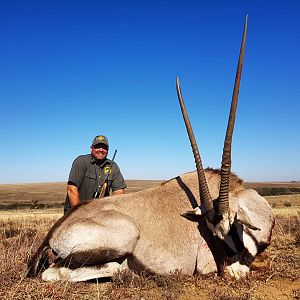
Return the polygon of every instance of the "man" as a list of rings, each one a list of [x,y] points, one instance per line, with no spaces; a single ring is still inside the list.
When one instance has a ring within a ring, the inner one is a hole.
[[[106,179],[109,172],[107,188],[104,195],[108,197],[110,188],[112,189],[113,195],[125,194],[126,184],[117,164],[108,159],[107,158],[109,147],[108,139],[102,135],[97,135],[94,139],[90,148],[91,150],[91,154],[81,155],[74,160],[69,176],[67,188],[67,194],[64,209],[64,214],[72,208],[82,203],[92,199],[98,196],[102,186]]]

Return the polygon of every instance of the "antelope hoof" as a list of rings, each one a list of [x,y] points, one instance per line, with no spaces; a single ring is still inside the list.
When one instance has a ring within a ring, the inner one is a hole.
[[[225,273],[229,274],[229,275],[237,280],[244,278],[248,275],[249,271],[249,267],[248,267],[245,265],[240,264],[239,262],[236,262],[232,264],[225,267]]]
[[[51,281],[49,282],[59,281],[61,278],[59,271],[59,269],[51,266],[42,273],[42,279],[45,281]]]

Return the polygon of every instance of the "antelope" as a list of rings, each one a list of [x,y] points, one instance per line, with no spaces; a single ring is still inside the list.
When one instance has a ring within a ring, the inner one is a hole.
[[[55,223],[28,264],[28,277],[35,277],[42,271],[42,279],[46,281],[66,280],[75,282],[104,277],[111,277],[115,272],[128,269],[136,273],[165,274],[179,270],[184,274],[208,274],[216,272],[220,274],[226,273],[237,279],[247,276],[255,256],[269,246],[274,222],[274,215],[267,201],[254,190],[244,188],[242,179],[231,172],[231,147],[245,47],[248,18],[246,16],[229,118],[224,145],[221,170],[203,169],[201,158],[185,106],[178,77],[176,81],[177,95],[192,148],[197,170],[175,177],[155,187],[134,193],[97,199],[77,206]],[[48,266],[48,252],[50,248],[56,256],[55,262]]]

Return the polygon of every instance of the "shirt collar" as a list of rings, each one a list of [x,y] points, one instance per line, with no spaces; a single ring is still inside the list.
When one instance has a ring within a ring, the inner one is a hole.
[[[91,159],[92,160],[90,160],[92,164],[96,164],[100,166],[98,167],[102,167],[107,164],[111,164],[110,160],[106,158],[102,161],[101,162],[97,161],[90,153]]]

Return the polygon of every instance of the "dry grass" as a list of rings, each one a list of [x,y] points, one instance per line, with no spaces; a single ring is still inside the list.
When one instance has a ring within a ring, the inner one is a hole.
[[[26,265],[29,253],[35,251],[52,225],[62,214],[62,210],[39,209],[0,211],[0,299],[133,299],[221,299],[225,300],[252,299],[300,299],[300,222],[299,217],[300,195],[271,196],[266,197],[276,212],[277,218],[271,245],[261,256],[257,257],[252,267],[249,278],[238,282],[227,278],[211,276],[185,276],[179,272],[165,276],[155,276],[137,275],[130,272],[117,273],[112,280],[108,281],[77,283],[50,283],[42,282],[40,278],[32,279],[26,279]],[[47,204],[64,202],[65,192],[65,183],[54,183],[52,184],[20,185],[0,185],[0,203],[8,204],[13,203],[13,199],[23,200],[30,204],[34,199]],[[128,193],[159,184],[161,181],[131,181],[129,185]],[[288,184],[287,189],[292,185]]]
[[[36,215],[36,219],[16,219],[4,222],[0,220],[0,299],[7,299],[200,299],[248,299],[299,299],[300,273],[300,244],[299,219],[295,217],[282,218],[278,219],[274,231],[272,244],[261,256],[257,258],[252,268],[252,274],[248,279],[238,282],[227,278],[211,276],[206,277],[200,276],[185,276],[178,272],[165,276],[148,276],[142,275],[138,276],[128,271],[116,274],[112,280],[107,282],[67,283],[63,282],[57,283],[43,283],[40,278],[26,279],[26,264],[29,252],[36,249],[50,227],[56,219],[48,216]]]
[[[45,209],[63,207],[66,195],[66,182],[55,182],[53,183],[41,183],[19,184],[0,184],[0,210],[19,209]],[[163,181],[159,180],[125,180],[128,186],[126,190],[127,193],[135,192],[141,190],[152,187],[158,185]]]
[[[21,207],[21,206],[34,209],[36,207],[61,207],[64,202],[66,194],[66,182],[55,182],[53,183],[41,183],[19,184],[0,184],[0,209]],[[246,182],[245,185],[246,188],[253,188],[259,191],[263,195],[270,195],[279,192],[289,196],[297,195],[297,192],[293,192],[294,190],[298,191],[298,197],[300,194],[300,182],[287,182],[283,183],[273,182],[264,183]],[[128,186],[126,190],[127,193],[135,192],[141,190],[161,184],[163,180],[125,180]]]
[[[292,207],[296,208],[300,208],[300,194],[296,194],[292,195],[288,195],[272,196],[266,196],[264,197],[270,204],[273,208],[292,208]]]

